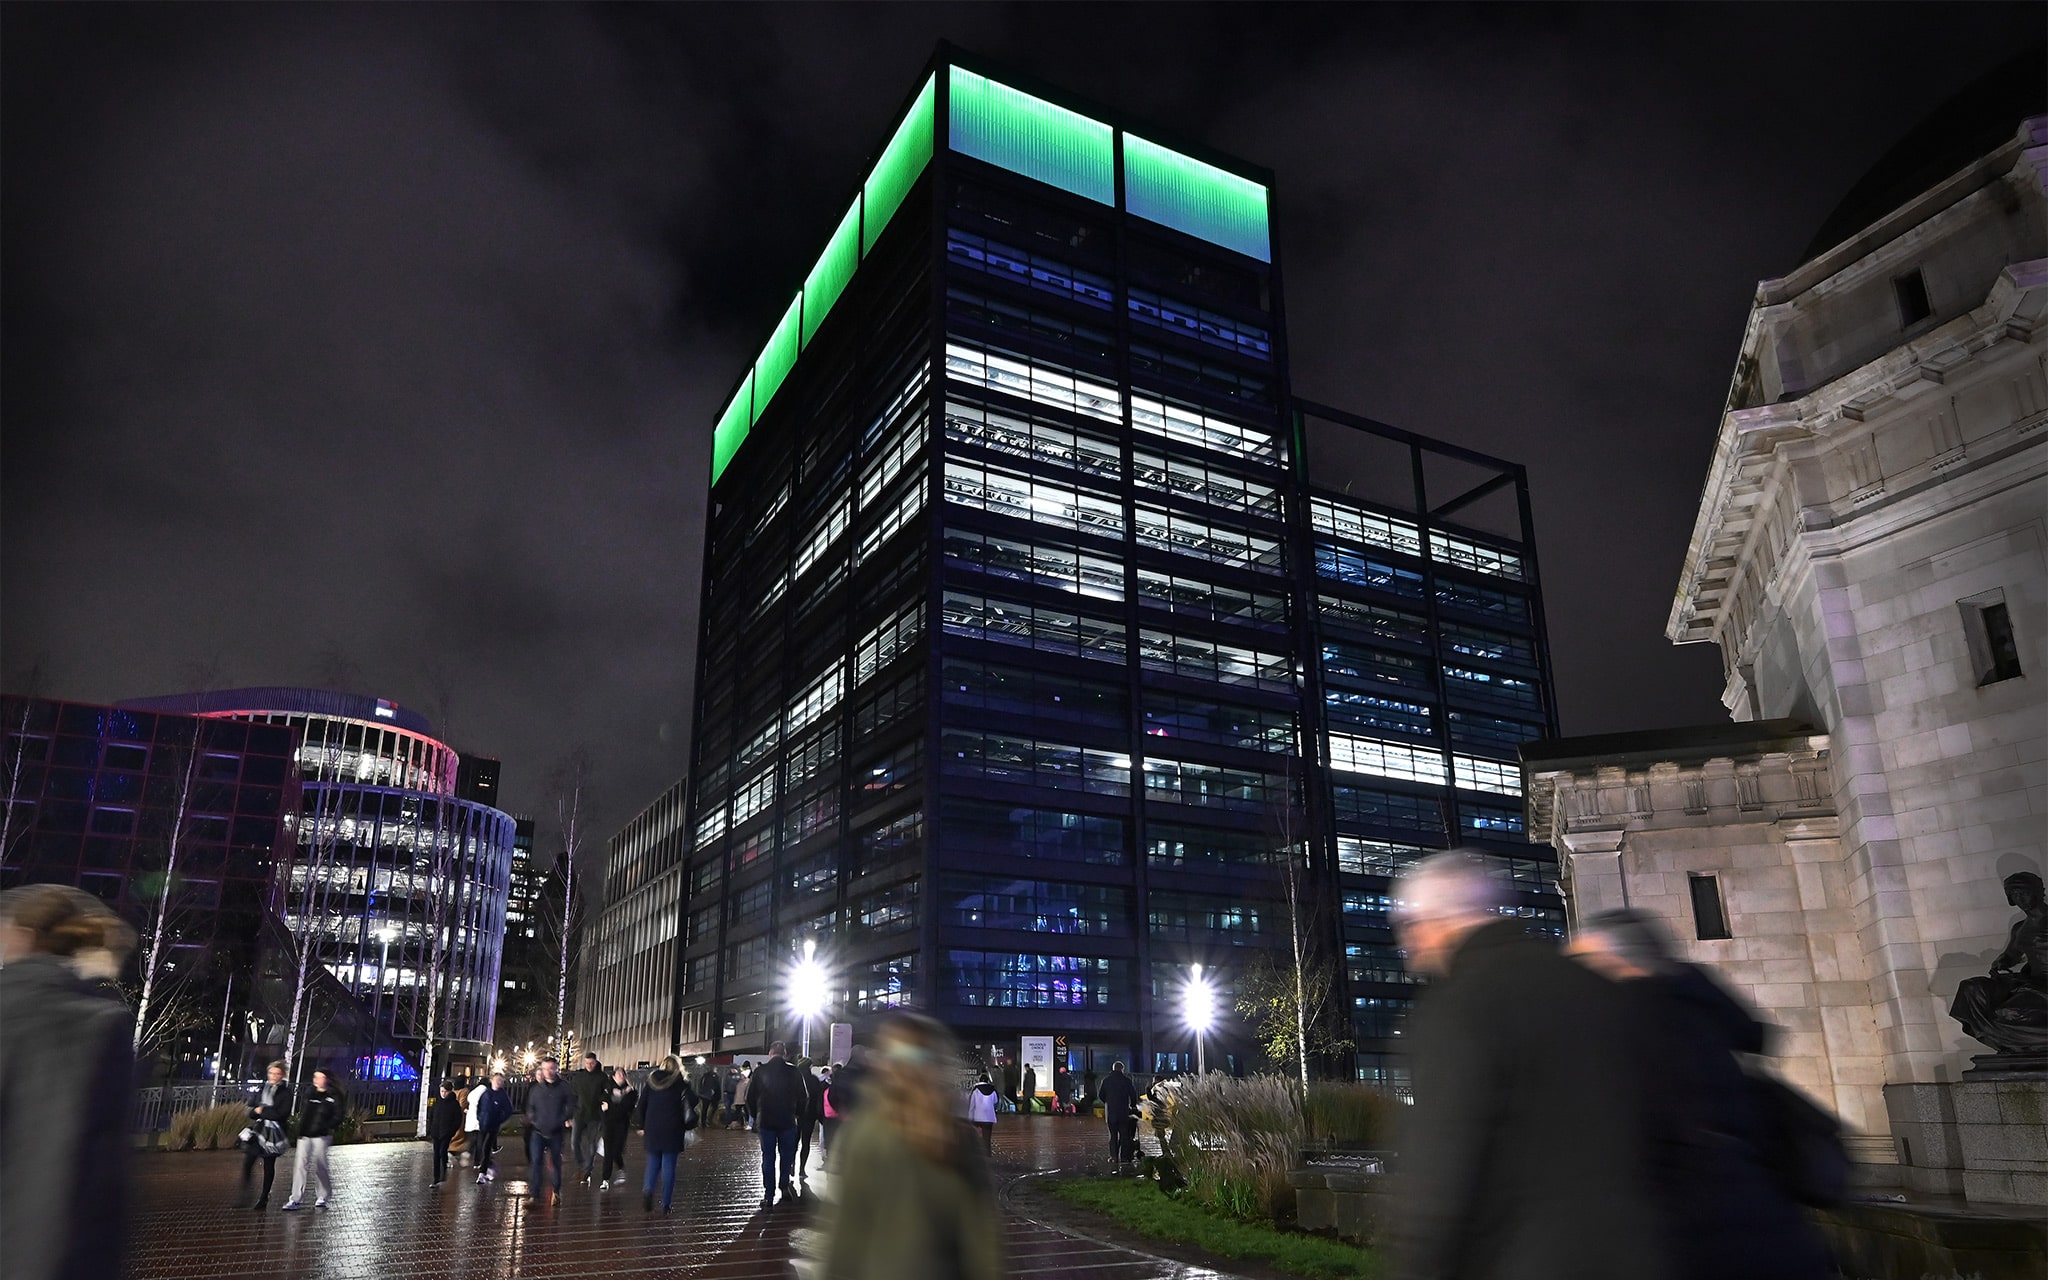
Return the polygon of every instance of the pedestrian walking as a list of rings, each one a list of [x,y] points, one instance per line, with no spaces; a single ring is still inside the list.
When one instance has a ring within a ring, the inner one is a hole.
[[[334,1136],[345,1116],[345,1101],[326,1070],[317,1069],[312,1073],[311,1087],[300,1102],[297,1119],[297,1137],[291,1194],[281,1209],[288,1211],[299,1209],[308,1190],[309,1172],[318,1189],[315,1208],[327,1208],[332,1194],[329,1154]]]
[[[1745,1071],[1735,1055],[1766,1053],[1769,1028],[1704,970],[1677,959],[1656,919],[1634,910],[1612,910],[1584,921],[1568,952],[1617,985],[1630,1006],[1628,1025],[1635,1030],[1642,1057],[1636,1071],[1647,1086],[1650,1175],[1664,1230],[1663,1248],[1676,1280],[1741,1276],[1749,1280],[1821,1280],[1833,1273],[1825,1242],[1805,1217],[1798,1202],[1775,1182],[1766,1153],[1770,1144],[1762,1087]]]
[[[470,1166],[473,1170],[482,1168],[483,1156],[480,1148],[481,1134],[480,1110],[489,1087],[487,1080],[481,1079],[475,1081],[467,1091],[464,1101],[465,1110],[464,1129],[465,1146],[470,1155]]]
[[[591,1185],[603,1128],[603,1103],[609,1082],[596,1053],[586,1053],[581,1069],[569,1073],[565,1079],[575,1099],[575,1107],[571,1128],[575,1160],[584,1186]]]
[[[842,1064],[834,1063],[821,1078],[824,1086],[820,1104],[820,1142],[829,1160],[835,1136],[841,1117],[835,1092],[837,1083],[844,1071]]]
[[[760,1140],[764,1192],[763,1207],[773,1204],[778,1190],[785,1200],[795,1198],[794,1167],[800,1119],[807,1105],[807,1092],[800,1072],[785,1059],[786,1043],[777,1040],[770,1047],[769,1059],[755,1068],[747,1083],[746,1107]]]
[[[719,1122],[720,1102],[722,1091],[720,1074],[715,1067],[706,1066],[698,1078],[695,1085],[699,1115],[705,1124]]]
[[[955,1085],[945,1075],[959,1058],[950,1034],[940,1024],[919,1015],[891,1013],[876,1031],[875,1068],[858,1108],[833,1146],[834,1194],[822,1217],[820,1271],[825,1280],[898,1280],[903,1277],[948,1277],[952,1280],[1000,1280],[1003,1270],[1001,1215],[982,1147],[945,1104]]]
[[[93,1280],[122,1274],[128,1212],[128,1104],[135,1082],[131,1047],[133,1020],[124,1002],[92,988],[75,959],[97,952],[120,963],[134,947],[135,933],[99,899],[67,885],[32,884],[0,894],[0,1118],[0,1240],[5,1242],[4,1270],[10,1280]]]
[[[1072,1114],[1074,1110],[1073,1102],[1074,1084],[1070,1071],[1064,1066],[1058,1066],[1054,1072],[1053,1087],[1055,1098],[1055,1110],[1060,1114]]]
[[[646,1088],[639,1093],[639,1116],[646,1167],[643,1183],[643,1209],[651,1213],[658,1184],[663,1214],[671,1212],[678,1157],[685,1148],[687,1131],[698,1124],[700,1116],[712,1113],[695,1105],[679,1058],[668,1054],[648,1078]]]
[[[542,1059],[538,1069],[538,1078],[529,1088],[525,1108],[529,1133],[528,1145],[531,1164],[528,1191],[529,1198],[542,1199],[544,1166],[552,1162],[552,1189],[558,1202],[561,1190],[565,1132],[573,1116],[575,1098],[561,1078],[557,1060],[550,1056]]]
[[[1135,1163],[1137,1155],[1136,1138],[1139,1116],[1138,1095],[1134,1083],[1126,1073],[1124,1063],[1120,1060],[1113,1063],[1109,1075],[1102,1081],[1098,1097],[1103,1106],[1111,1144],[1111,1159],[1120,1172],[1128,1163]]]
[[[729,1127],[735,1122],[735,1100],[738,1093],[740,1082],[739,1068],[729,1067],[721,1082],[721,1103],[719,1123]]]
[[[614,1168],[620,1172],[619,1182],[624,1182],[625,1154],[638,1100],[638,1091],[631,1084],[625,1069],[621,1066],[614,1066],[603,1103],[603,1154],[598,1186],[608,1190]]]
[[[985,1154],[992,1155],[992,1142],[997,1119],[996,1108],[997,1091],[987,1073],[983,1072],[979,1076],[976,1084],[968,1090],[966,1098],[966,1119],[979,1132]]]
[[[266,1210],[274,1182],[276,1160],[289,1145],[283,1123],[291,1116],[292,1087],[286,1082],[287,1064],[281,1059],[269,1064],[264,1082],[250,1090],[248,1101],[249,1125],[242,1131],[245,1151],[241,1182],[243,1193],[247,1193],[255,1164],[260,1160],[263,1166],[262,1191],[251,1207],[257,1211]]]
[[[1034,1108],[1037,1092],[1037,1075],[1034,1066],[1027,1063],[1023,1068],[1020,1098],[1021,1109],[1028,1113]]]
[[[495,1180],[494,1165],[502,1126],[510,1119],[513,1109],[504,1073],[498,1072],[491,1075],[488,1086],[475,1090],[481,1097],[473,1103],[479,1127],[476,1142],[477,1184]]]
[[[427,1132],[433,1148],[433,1177],[430,1186],[439,1188],[447,1178],[452,1140],[461,1130],[463,1119],[463,1109],[450,1080],[443,1079],[438,1084],[436,1097],[430,1101],[427,1123]]]
[[[1616,988],[1501,914],[1498,885],[1480,859],[1463,850],[1427,857],[1402,876],[1394,890],[1396,931],[1412,970],[1427,976],[1404,1036],[1412,1064],[1414,1096],[1403,1141],[1400,1200],[1389,1220],[1391,1274],[1409,1280],[1655,1280],[1664,1275],[1649,1187],[1640,1085],[1627,1024],[1628,1006]]]
[[[801,1064],[805,1094],[803,1110],[799,1120],[799,1133],[797,1163],[797,1177],[799,1182],[806,1181],[808,1163],[813,1137],[821,1122],[825,1083],[816,1072],[813,1064],[807,1057]]]
[[[753,1112],[749,1102],[754,1075],[754,1068],[750,1066],[741,1075],[734,1089],[734,1105],[735,1111],[743,1128],[751,1130],[755,1127]]]

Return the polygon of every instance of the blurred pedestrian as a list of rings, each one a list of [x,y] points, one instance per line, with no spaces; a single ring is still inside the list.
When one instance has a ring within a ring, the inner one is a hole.
[[[706,1066],[696,1081],[696,1094],[699,1115],[704,1123],[717,1123],[720,1106],[721,1092],[720,1075],[715,1067]]]
[[[733,1106],[735,1115],[743,1128],[751,1130],[755,1127],[752,1110],[749,1104],[750,1093],[753,1081],[754,1068],[750,1066],[743,1070],[735,1085],[733,1093]]]
[[[1651,1176],[1665,1232],[1664,1247],[1676,1280],[1713,1280],[1736,1275],[1751,1280],[1821,1280],[1834,1274],[1825,1243],[1792,1198],[1774,1182],[1767,1158],[1769,1116],[1761,1105],[1759,1088],[1734,1055],[1766,1053],[1769,1028],[1704,970],[1676,959],[1657,920],[1639,911],[1601,912],[1585,921],[1568,951],[1595,971],[1617,983],[1628,1000],[1643,1057],[1638,1069],[1648,1088]]]
[[[499,1144],[501,1127],[512,1117],[513,1109],[504,1072],[494,1072],[486,1086],[475,1091],[480,1095],[472,1104],[478,1124],[475,1160],[478,1171],[476,1180],[479,1184],[495,1180],[494,1163]]]
[[[620,1172],[619,1182],[624,1182],[625,1155],[639,1093],[631,1084],[624,1066],[614,1066],[603,1103],[603,1145],[604,1151],[598,1185],[602,1191],[611,1185],[611,1175],[614,1168]]]
[[[571,1128],[575,1159],[584,1186],[591,1185],[603,1128],[603,1102],[609,1082],[596,1053],[586,1053],[580,1070],[568,1073],[565,1080],[575,1098],[575,1108]]]
[[[244,1158],[241,1183],[244,1194],[248,1191],[254,1166],[260,1159],[263,1166],[262,1191],[251,1207],[257,1211],[266,1210],[274,1182],[276,1160],[290,1144],[283,1125],[292,1115],[292,1088],[286,1080],[287,1063],[277,1059],[267,1066],[265,1082],[249,1090],[248,1108],[249,1124],[243,1131]]]
[[[1055,1069],[1053,1083],[1056,1112],[1060,1114],[1072,1114],[1074,1110],[1073,1101],[1074,1087],[1073,1078],[1069,1070],[1063,1065]]]
[[[1037,1094],[1037,1074],[1033,1065],[1027,1063],[1023,1068],[1020,1095],[1020,1108],[1027,1113],[1033,1110]]]
[[[947,1029],[923,1016],[895,1012],[882,1021],[875,1038],[875,1066],[862,1101],[834,1144],[834,1196],[824,1216],[820,1238],[823,1280],[900,1280],[907,1277],[946,1277],[950,1280],[999,1280],[1004,1273],[1001,1216],[981,1144],[955,1118],[945,1100],[954,1094],[949,1074],[959,1057]]]
[[[91,988],[72,963],[80,953],[102,951],[123,961],[134,945],[134,932],[96,898],[68,886],[35,884],[0,893],[0,1232],[8,1280],[90,1280],[122,1274],[128,1210],[129,1102],[134,1086],[131,1013],[123,1003]]]
[[[542,1199],[544,1168],[552,1162],[552,1188],[556,1201],[560,1198],[565,1130],[569,1125],[575,1105],[575,1098],[561,1078],[556,1058],[549,1056],[540,1061],[537,1080],[529,1087],[525,1106],[529,1136],[528,1142],[531,1165],[528,1190],[529,1198]]]
[[[663,1213],[671,1212],[678,1157],[685,1148],[687,1131],[712,1111],[695,1106],[679,1058],[668,1054],[650,1075],[645,1089],[639,1092],[639,1115],[646,1166],[643,1182],[643,1209],[651,1212],[658,1182]]]
[[[808,1104],[808,1093],[801,1074],[786,1058],[786,1043],[778,1041],[771,1045],[768,1060],[756,1066],[747,1084],[746,1105],[760,1140],[764,1208],[774,1202],[778,1191],[786,1201],[795,1197],[795,1163],[799,1126]]]
[[[814,1135],[821,1121],[825,1082],[819,1077],[811,1060],[805,1057],[800,1065],[805,1091],[803,1110],[799,1120],[799,1131],[797,1165],[797,1177],[800,1182],[807,1180],[808,1161]]]
[[[719,1124],[729,1126],[735,1123],[735,1101],[740,1083],[739,1069],[735,1066],[728,1068],[721,1082],[721,1104],[719,1118]]]
[[[966,1119],[980,1133],[984,1154],[992,1155],[993,1134],[996,1124],[996,1105],[997,1091],[986,1072],[981,1072],[978,1077],[977,1083],[966,1092]]]
[[[332,1195],[329,1154],[334,1136],[343,1120],[345,1103],[327,1071],[318,1068],[312,1073],[311,1087],[300,1102],[297,1119],[297,1138],[291,1195],[281,1209],[289,1211],[299,1209],[308,1188],[309,1173],[319,1186],[315,1208],[326,1208]]]
[[[481,1133],[480,1111],[487,1091],[487,1080],[479,1079],[472,1083],[464,1096],[464,1145],[470,1156],[470,1168],[481,1169],[483,1158],[480,1147]]]
[[[1126,1073],[1124,1062],[1116,1061],[1102,1083],[1099,1096],[1104,1106],[1106,1123],[1111,1141],[1111,1158],[1119,1171],[1136,1160],[1136,1134],[1139,1117],[1138,1094],[1134,1083]]]
[[[837,1083],[844,1070],[843,1064],[834,1063],[822,1077],[824,1087],[820,1107],[820,1141],[829,1161],[835,1135],[841,1119],[836,1092],[838,1087]]]
[[[1454,850],[1425,859],[1402,876],[1395,889],[1395,923],[1411,969],[1427,977],[1405,1034],[1412,1066],[1415,1096],[1401,1150],[1401,1202],[1393,1218],[1391,1274],[1411,1280],[1654,1280],[1663,1275],[1647,1178],[1646,1143],[1625,1003],[1615,988],[1501,914],[1498,885],[1478,856]]]
[[[433,1170],[432,1187],[440,1187],[447,1178],[451,1142],[461,1130],[463,1119],[463,1109],[451,1082],[443,1078],[438,1084],[436,1095],[430,1102],[427,1120],[427,1132],[433,1148]]]

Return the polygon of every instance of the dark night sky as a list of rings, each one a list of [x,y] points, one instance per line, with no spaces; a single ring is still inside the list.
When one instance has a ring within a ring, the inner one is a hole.
[[[1661,637],[1754,283],[1785,272],[1855,177],[1926,111],[2042,31],[2038,5],[1509,8],[681,7],[5,7],[0,216],[0,639],[8,688],[94,701],[210,684],[335,683],[422,709],[462,748],[505,757],[509,807],[541,807],[548,773],[573,746],[590,748],[608,831],[684,770],[710,419],[813,257],[916,73],[940,36],[1275,170],[1296,387],[1302,394],[1530,465],[1564,729],[1574,735],[1720,719],[1718,659]]]

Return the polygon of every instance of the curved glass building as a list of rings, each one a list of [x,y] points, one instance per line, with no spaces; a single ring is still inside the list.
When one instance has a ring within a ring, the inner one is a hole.
[[[426,718],[389,702],[335,691],[259,687],[157,699],[203,715],[293,728],[302,802],[286,820],[292,843],[290,864],[280,868],[273,890],[279,913],[296,944],[313,935],[318,965],[366,1009],[376,1030],[371,1061],[390,1062],[383,1049],[415,1049],[425,1035],[432,977],[432,943],[438,927],[447,947],[441,972],[437,1040],[478,1049],[492,1040],[514,840],[514,819],[492,806],[458,796],[459,754],[436,738]]]

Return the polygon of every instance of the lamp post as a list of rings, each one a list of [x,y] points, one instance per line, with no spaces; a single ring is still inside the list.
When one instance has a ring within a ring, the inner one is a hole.
[[[1195,1033],[1197,1054],[1197,1076],[1205,1074],[1205,1036],[1214,1019],[1215,992],[1212,983],[1203,976],[1202,964],[1196,963],[1191,966],[1191,976],[1183,991],[1183,1019]]]
[[[802,959],[797,965],[792,975],[790,994],[790,1007],[800,1020],[801,1032],[801,1057],[810,1057],[811,1022],[823,1009],[826,1002],[826,978],[823,968],[816,959],[816,938],[805,939]]]

